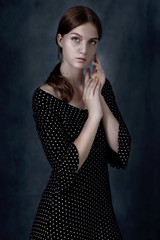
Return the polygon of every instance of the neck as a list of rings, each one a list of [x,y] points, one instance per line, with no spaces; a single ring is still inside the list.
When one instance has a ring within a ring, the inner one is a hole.
[[[69,80],[73,87],[74,89],[74,87],[78,87],[78,89],[81,85],[82,87],[84,82],[83,69],[74,68],[63,62],[61,64],[60,70],[64,77],[65,77]]]

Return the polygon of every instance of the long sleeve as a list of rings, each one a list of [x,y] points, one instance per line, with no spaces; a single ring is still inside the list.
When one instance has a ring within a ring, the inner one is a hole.
[[[118,142],[119,144],[118,153],[114,152],[108,145],[107,158],[108,162],[112,167],[117,168],[125,168],[127,165],[130,151],[131,147],[131,137],[129,132],[124,121],[120,112],[117,106],[116,100],[113,92],[112,87],[108,79],[106,79],[106,81],[104,85],[102,90],[102,94],[107,104],[114,116],[118,121],[119,123]]]
[[[73,142],[69,142],[65,135],[62,122],[58,114],[58,106],[56,106],[54,101],[52,97],[46,94],[46,95],[41,92],[36,91],[32,99],[33,116],[36,123],[36,129],[38,133],[40,139],[45,153],[48,160],[53,170],[54,179],[59,189],[63,190],[64,188],[68,188],[73,182],[76,175],[76,172],[78,168],[79,161],[78,150]]]

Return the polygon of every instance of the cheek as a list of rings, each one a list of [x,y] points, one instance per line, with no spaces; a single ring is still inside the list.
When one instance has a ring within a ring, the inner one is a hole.
[[[64,44],[63,47],[63,53],[64,57],[70,57],[73,51],[73,47],[71,43],[69,42],[68,42]]]
[[[75,42],[71,41],[67,41],[65,45],[66,48],[74,50],[76,47],[77,49],[77,46]]]
[[[89,52],[90,59],[92,59],[92,58],[96,52],[97,47],[92,47],[91,49],[90,47],[88,54]]]

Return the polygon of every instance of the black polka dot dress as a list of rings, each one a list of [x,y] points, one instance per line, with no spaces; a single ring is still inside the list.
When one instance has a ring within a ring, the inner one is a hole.
[[[108,146],[103,126],[101,119],[91,150],[87,158],[81,167],[77,172],[79,161],[78,150],[73,142],[79,135],[88,117],[88,110],[75,107],[57,98],[38,87],[33,94],[33,116],[36,123],[36,128],[44,150],[52,169],[48,183],[42,195],[34,221],[30,235],[30,240],[64,240],[120,240],[122,238],[115,216],[112,203],[108,173],[108,163],[115,168],[125,168],[127,164],[130,150],[131,139],[127,128],[117,107],[115,99],[110,82],[106,79],[105,83],[102,90],[102,94],[109,107],[119,122],[119,134],[118,138],[119,144],[119,149],[117,154]]]

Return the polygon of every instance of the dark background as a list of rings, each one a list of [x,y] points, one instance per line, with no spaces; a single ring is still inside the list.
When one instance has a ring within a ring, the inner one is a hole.
[[[74,1],[34,0],[30,1],[22,0],[0,0],[0,27],[1,33],[0,48],[1,62],[0,66],[1,114],[1,145],[1,164],[0,181],[1,185],[0,204],[0,240],[27,240],[41,195],[47,183],[51,170],[43,151],[35,129],[35,124],[32,117],[31,100],[33,92],[38,86],[42,85],[57,62],[57,48],[54,40],[58,22],[65,10],[74,5],[82,5],[90,7],[98,13],[103,25],[103,36],[98,48],[99,56],[107,77],[111,82],[120,110],[132,136],[132,149],[127,169],[120,170],[109,168],[110,179],[114,208],[123,236],[125,240],[160,240],[160,190],[159,186],[160,178],[159,170],[160,164],[159,152],[160,144],[160,111],[159,91],[160,85],[160,37],[160,0],[110,0],[102,1],[88,0]]]

